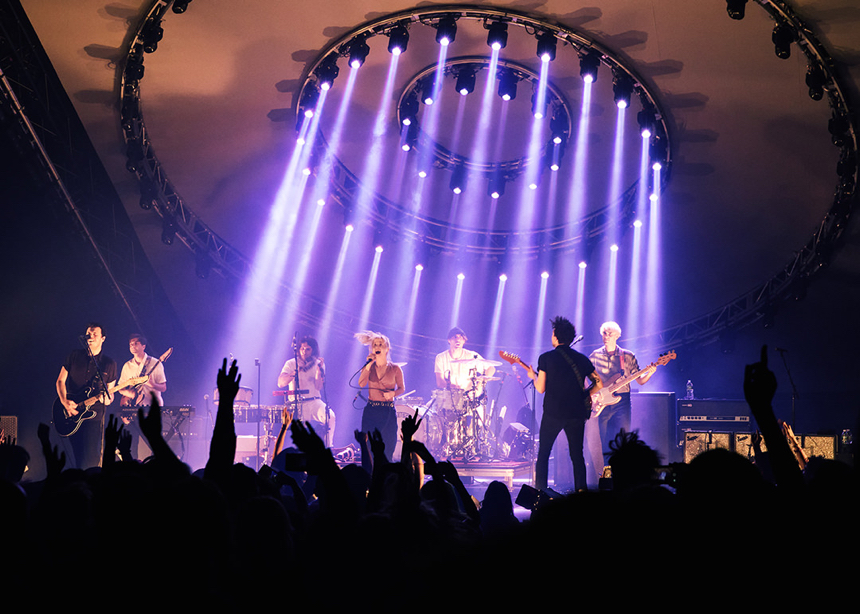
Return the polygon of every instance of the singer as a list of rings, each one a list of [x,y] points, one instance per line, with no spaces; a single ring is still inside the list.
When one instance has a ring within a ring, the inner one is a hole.
[[[82,402],[97,395],[99,400],[90,407],[95,413],[94,419],[85,419],[76,433],[69,438],[75,462],[73,466],[82,469],[101,466],[105,413],[105,409],[113,400],[113,394],[109,392],[109,386],[115,382],[117,374],[117,366],[114,360],[104,354],[102,348],[105,340],[104,329],[100,323],[88,323],[85,335],[81,337],[86,349],[76,349],[69,354],[61,368],[56,383],[56,390],[67,417],[77,416],[81,411],[87,411]]]
[[[335,428],[335,414],[322,399],[321,392],[324,388],[325,376],[325,367],[324,360],[320,355],[318,342],[314,337],[306,336],[300,339],[296,358],[288,359],[278,377],[278,386],[282,388],[288,385],[291,392],[296,390],[296,375],[298,371],[298,390],[307,391],[295,398],[288,398],[286,404],[294,413],[296,419],[309,422],[324,441],[327,447],[331,447]],[[296,367],[298,359],[298,370]]]
[[[361,432],[371,432],[378,429],[384,441],[386,455],[390,461],[397,442],[397,423],[394,403],[394,399],[406,391],[402,369],[389,360],[390,342],[387,336],[373,331],[362,331],[354,335],[362,344],[370,347],[370,352],[360,374],[359,383],[361,387],[368,387],[368,402],[363,411],[361,426]]]

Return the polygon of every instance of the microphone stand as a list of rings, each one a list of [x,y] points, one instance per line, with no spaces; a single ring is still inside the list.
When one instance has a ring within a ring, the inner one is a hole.
[[[256,433],[256,451],[255,468],[258,472],[260,468],[260,436],[262,415],[261,408],[261,362],[259,358],[255,358],[255,364],[258,374],[258,382],[257,393],[258,397],[256,423],[257,424]]]
[[[792,391],[791,402],[791,422],[794,428],[797,426],[796,419],[796,401],[799,397],[796,385],[794,381],[785,355],[789,351],[782,348],[775,348],[779,353],[788,376]]]

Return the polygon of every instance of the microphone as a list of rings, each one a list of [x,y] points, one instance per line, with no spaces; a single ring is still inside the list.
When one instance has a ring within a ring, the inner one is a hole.
[[[577,335],[571,344],[572,345],[574,345],[580,341],[584,338],[584,335]]]

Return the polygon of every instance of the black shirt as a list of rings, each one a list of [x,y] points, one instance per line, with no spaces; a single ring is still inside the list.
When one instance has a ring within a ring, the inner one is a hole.
[[[538,370],[546,372],[546,387],[544,401],[544,414],[558,418],[580,418],[584,420],[588,418],[590,413],[585,404],[585,394],[582,382],[577,380],[574,370],[564,355],[565,353],[576,366],[582,379],[595,372],[595,368],[589,358],[567,346],[558,346],[552,351],[542,354],[538,361]]]

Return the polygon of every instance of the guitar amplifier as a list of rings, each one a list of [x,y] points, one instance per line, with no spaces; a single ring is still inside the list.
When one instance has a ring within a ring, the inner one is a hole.
[[[679,440],[683,440],[683,433],[689,431],[698,431],[751,432],[751,419],[748,406],[745,401],[738,400],[705,399],[697,400],[679,399],[677,403],[678,431]]]
[[[13,438],[17,440],[18,436],[17,430],[18,426],[18,416],[0,416],[0,431],[2,431],[7,438]]]
[[[728,432],[698,431],[688,431],[684,433],[684,462],[688,463],[700,454],[706,451],[718,448],[732,450],[733,446],[733,434]]]

